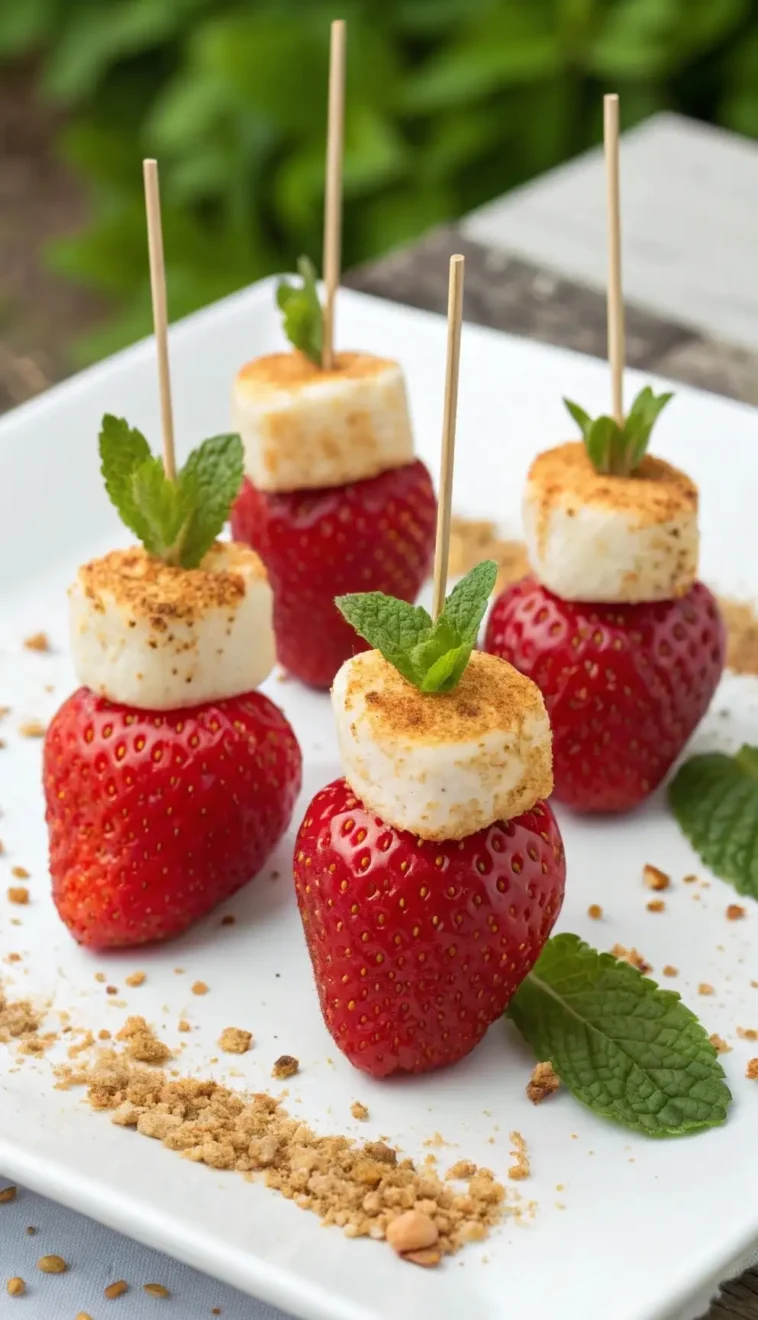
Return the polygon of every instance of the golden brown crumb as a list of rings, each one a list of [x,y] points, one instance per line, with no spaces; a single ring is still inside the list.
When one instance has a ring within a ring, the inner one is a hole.
[[[125,979],[125,984],[132,988],[136,988],[142,986],[145,982],[147,978],[146,973],[142,971],[138,971],[128,975]]]
[[[34,1042],[39,1039],[38,1033],[41,1020],[40,1016],[28,1000],[15,1001],[8,1001],[5,996],[1,985],[0,987],[0,1044],[7,1044],[10,1040],[18,1039],[27,1044]]]
[[[226,1027],[217,1041],[219,1046],[224,1052],[235,1054],[244,1054],[250,1050],[252,1043],[252,1033],[246,1030],[234,1027]]]
[[[209,989],[208,985],[203,981],[198,980],[192,984],[191,989],[192,993],[199,996],[205,995]]]
[[[698,879],[696,875],[692,874],[688,874],[683,877],[683,883],[690,884],[697,883]]]
[[[560,1081],[550,1062],[546,1061],[536,1064],[526,1088],[526,1095],[535,1105],[539,1104],[555,1092],[560,1087]]]
[[[433,1268],[440,1264],[441,1257],[441,1253],[436,1247],[415,1250],[404,1253],[402,1258],[406,1261],[427,1268]]]
[[[92,1320],[91,1314],[83,1312],[79,1312],[75,1318],[75,1320]]]
[[[648,963],[638,950],[633,947],[628,949],[618,943],[612,947],[610,952],[618,959],[626,962],[644,975],[652,971],[652,965]]]
[[[709,1036],[709,1041],[719,1054],[730,1052],[731,1048],[725,1040],[716,1033]]]
[[[148,1283],[143,1286],[143,1291],[149,1295],[159,1298],[168,1298],[170,1294],[169,1290],[163,1285],[156,1283]]]
[[[453,1253],[469,1242],[481,1240],[504,1214],[505,1191],[490,1171],[472,1166],[467,1187],[459,1191],[427,1165],[419,1168],[384,1142],[357,1142],[343,1135],[318,1137],[303,1121],[290,1115],[272,1095],[235,1092],[208,1079],[185,1078],[177,1080],[107,1050],[93,1067],[75,1071],[67,1065],[56,1069],[62,1087],[86,1085],[89,1105],[95,1110],[111,1112],[112,1121],[158,1141],[192,1161],[205,1163],[215,1170],[236,1170],[244,1174],[260,1174],[268,1186],[318,1216],[324,1224],[338,1225],[348,1237],[386,1238],[391,1224],[407,1211],[416,1211],[431,1218],[439,1235],[434,1245],[440,1256]]]
[[[47,652],[51,649],[49,640],[44,630],[31,635],[24,639],[23,645],[25,649],[40,652]]]
[[[26,880],[30,878],[30,874],[28,870],[22,866],[16,865],[11,868],[11,873],[13,877],[22,880]]]
[[[98,1032],[98,1039],[102,1041],[110,1040],[112,1035],[110,1031],[106,1029],[100,1029]]]
[[[731,904],[727,906],[725,914],[727,919],[731,921],[735,921],[743,919],[746,915],[746,910],[743,906],[736,904]]]
[[[25,1294],[26,1290],[26,1284],[24,1279],[19,1276],[14,1276],[8,1280],[6,1287],[7,1294],[13,1297],[19,1297]]]
[[[664,976],[670,977],[674,977],[679,974],[679,970],[674,966],[670,964],[665,964],[662,970]]]
[[[186,1033],[191,1031],[191,1024],[185,1019],[179,1019],[177,1030],[181,1033]]]
[[[719,605],[726,629],[727,639],[726,667],[738,674],[758,675],[758,616],[752,603],[719,598]]]
[[[272,1071],[272,1076],[279,1080],[288,1078],[298,1073],[299,1069],[299,1061],[292,1056],[286,1055],[282,1055],[275,1061]]]
[[[106,985],[106,994],[110,996],[114,996],[119,993],[117,986],[113,985]]]
[[[527,1178],[530,1174],[530,1165],[527,1153],[526,1143],[522,1135],[517,1131],[510,1132],[510,1138],[513,1148],[510,1153],[515,1162],[508,1170],[508,1178],[517,1181]]]
[[[221,926],[230,926],[236,924],[236,917],[232,914],[225,914],[222,918],[221,922]]]
[[[107,1286],[104,1290],[104,1296],[109,1300],[117,1298],[125,1294],[128,1290],[129,1286],[125,1280],[118,1280]]]
[[[445,1176],[447,1180],[458,1180],[472,1178],[477,1172],[477,1167],[472,1161],[463,1159],[458,1161],[449,1168]]]
[[[17,1196],[17,1188],[14,1184],[0,1189],[0,1204],[6,1204],[15,1200]]]
[[[94,979],[99,983],[105,983],[107,979],[105,973],[101,972],[96,972],[94,975]]]
[[[18,732],[22,737],[30,739],[35,739],[44,737],[46,730],[46,726],[40,721],[36,719],[32,719],[22,723],[18,728]]]
[[[655,900],[650,900],[646,905],[647,910],[653,913],[662,913],[665,909],[665,902],[660,899]]]
[[[60,1274],[67,1271],[68,1265],[64,1258],[59,1255],[53,1254],[41,1257],[37,1262],[37,1268],[42,1272],[48,1274]]]
[[[758,1058],[754,1058],[749,1060],[746,1067],[746,1077],[749,1079],[754,1080],[758,1079]]]
[[[713,995],[715,992],[714,987],[708,983],[702,982],[698,984],[698,994],[706,996]]]
[[[646,886],[652,890],[661,891],[668,889],[670,885],[670,876],[658,868],[647,863],[643,868],[643,881]]]
[[[26,1231],[27,1235],[32,1236],[36,1234],[37,1230],[34,1226],[28,1226],[25,1231]]]
[[[358,1101],[354,1101],[351,1106],[351,1113],[354,1118],[359,1121],[367,1121],[369,1118],[369,1110],[365,1105]]]
[[[116,1037],[117,1040],[126,1042],[126,1053],[131,1059],[150,1064],[162,1064],[172,1057],[172,1051],[156,1037],[152,1029],[142,1016],[129,1016]]]
[[[23,886],[10,886],[7,891],[7,897],[10,902],[17,905],[26,905],[29,901],[29,889]]]
[[[738,1026],[736,1030],[739,1038],[752,1041],[758,1040],[758,1030],[750,1028],[744,1028]]]
[[[386,1236],[388,1244],[399,1254],[420,1251],[433,1246],[439,1238],[439,1231],[434,1220],[425,1212],[415,1208],[407,1210],[392,1220],[387,1229]]]
[[[92,1032],[87,1030],[82,1037],[82,1039],[70,1047],[67,1052],[69,1058],[75,1058],[94,1045],[95,1039]]]
[[[602,918],[603,914],[603,910],[601,906],[597,904],[591,904],[587,910],[588,917],[594,920],[598,920]]]

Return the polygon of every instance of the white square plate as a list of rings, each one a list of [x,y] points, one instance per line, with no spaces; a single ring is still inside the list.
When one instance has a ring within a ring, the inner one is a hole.
[[[750,1049],[735,1029],[758,1024],[758,906],[740,923],[725,920],[733,889],[713,878],[708,888],[680,883],[698,865],[659,796],[631,818],[585,822],[560,813],[570,869],[561,925],[608,949],[617,941],[640,948],[656,970],[672,962],[682,971],[675,985],[708,1025],[735,1046],[723,1061],[736,1099],[727,1126],[692,1139],[654,1142],[599,1121],[564,1092],[537,1110],[523,1095],[532,1062],[511,1026],[497,1023],[470,1058],[447,1072],[387,1083],[371,1082],[342,1059],[322,1025],[289,876],[291,833],[266,871],[230,904],[238,924],[220,930],[218,913],[174,944],[146,952],[97,958],[75,947],[57,919],[48,895],[39,744],[19,737],[17,725],[28,717],[47,719],[74,683],[65,648],[65,587],[79,562],[125,539],[101,487],[95,439],[103,411],[124,415],[159,443],[154,351],[146,342],[51,391],[0,422],[0,703],[13,707],[0,760],[1,888],[18,862],[31,870],[33,901],[23,910],[0,899],[0,953],[23,953],[23,962],[0,967],[9,991],[47,998],[84,1026],[120,1025],[124,1015],[94,978],[100,970],[172,1045],[190,1039],[181,1067],[208,1076],[220,1029],[233,1024],[253,1030],[256,1048],[238,1062],[231,1084],[270,1090],[272,1060],[285,1051],[302,1061],[287,1104],[320,1130],[389,1138],[417,1157],[437,1131],[453,1149],[436,1151],[441,1162],[471,1157],[505,1177],[513,1128],[527,1139],[534,1175],[520,1189],[538,1205],[530,1227],[507,1220],[485,1245],[468,1249],[436,1271],[411,1269],[382,1244],[347,1239],[258,1184],[192,1164],[88,1111],[77,1094],[53,1090],[50,1057],[18,1063],[0,1046],[0,1167],[10,1176],[308,1320],[461,1320],[508,1316],[573,1320],[659,1320],[689,1303],[758,1238],[753,1151],[758,1147],[758,1090],[743,1078]],[[496,516],[515,535],[525,470],[533,454],[571,431],[560,398],[567,393],[592,411],[607,408],[608,372],[600,362],[468,326],[464,329],[455,507],[470,516]],[[758,414],[740,405],[681,387],[656,430],[656,450],[691,472],[702,492],[703,577],[723,592],[758,594]],[[230,379],[241,361],[281,343],[270,280],[177,326],[171,335],[176,424],[181,451],[227,426]],[[437,470],[445,332],[441,319],[346,292],[339,305],[339,341],[398,356],[407,369],[420,455]],[[327,697],[272,679],[266,689],[286,710],[304,745],[306,783],[294,826],[313,791],[339,773]],[[727,677],[695,746],[758,741],[758,682]],[[648,914],[640,870],[649,861],[675,877],[663,915]],[[51,656],[23,651],[20,639],[44,627],[57,645]],[[349,1107],[357,1098],[369,1106],[370,1122],[354,1124]],[[123,979],[139,967],[149,974],[145,986],[129,991]],[[190,1038],[176,1036],[181,1015],[197,1026]],[[188,992],[197,977],[211,987],[202,1000]],[[586,918],[590,903],[603,904],[603,922]],[[700,981],[713,983],[715,996],[698,998]]]

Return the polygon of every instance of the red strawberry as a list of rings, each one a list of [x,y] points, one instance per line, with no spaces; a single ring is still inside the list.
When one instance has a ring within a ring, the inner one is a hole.
[[[640,803],[660,783],[707,710],[721,676],[725,653],[725,632],[716,601],[705,586],[697,582],[683,598],[657,603],[630,605],[569,603],[555,596],[530,578],[505,589],[493,606],[486,633],[486,650],[507,660],[539,685],[552,723],[555,798],[580,811],[608,812],[628,810]]]
[[[334,607],[334,597],[345,593],[376,590],[413,602],[428,574],[433,552],[437,504],[427,467],[418,461],[383,473],[376,477],[344,486],[279,494],[262,493],[246,480],[231,512],[232,537],[253,546],[266,564],[275,599],[274,621],[279,661],[288,671],[313,687],[328,688],[341,664],[352,654],[367,647]]]
[[[297,895],[325,1022],[335,1041],[354,1065],[378,1078],[399,1071],[418,1073],[455,1062],[470,1052],[503,1010],[538,956],[561,909],[566,868],[560,834],[550,807],[542,802],[515,820],[497,823],[461,841],[426,842],[389,826],[365,810],[342,778],[319,792],[309,806],[297,838],[294,871]]]
[[[48,729],[44,751],[44,777],[54,901],[62,920],[80,944],[100,949],[132,945],[176,936],[251,879],[260,869],[288,825],[301,781],[301,753],[294,733],[279,708],[259,692],[191,708],[167,712],[145,712],[112,703],[82,687],[64,702]]]

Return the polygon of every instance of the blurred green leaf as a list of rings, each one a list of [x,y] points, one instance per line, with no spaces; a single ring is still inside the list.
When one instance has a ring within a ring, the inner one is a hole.
[[[25,54],[41,44],[56,18],[57,0],[23,0],[23,4],[15,0],[3,0],[0,4],[0,63],[6,63],[18,56]]]

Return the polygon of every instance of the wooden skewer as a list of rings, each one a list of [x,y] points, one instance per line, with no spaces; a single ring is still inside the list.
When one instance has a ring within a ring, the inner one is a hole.
[[[334,20],[331,25],[330,50],[328,118],[323,256],[323,272],[325,287],[325,301],[323,318],[322,365],[323,370],[332,370],[334,362],[334,330],[335,302],[341,274],[341,239],[342,173],[344,138],[345,75],[346,57],[346,26],[344,20]]]
[[[168,346],[168,326],[166,296],[166,286],[157,162],[153,159],[146,159],[143,163],[153,315],[157,354],[163,446],[163,460],[166,477],[173,481],[176,477],[176,469]]]
[[[607,94],[604,98],[604,140],[607,193],[608,255],[607,317],[608,325],[608,353],[611,372],[613,414],[620,427],[624,424],[623,403],[623,377],[625,354],[625,332],[622,288],[619,168],[619,98],[617,94]]]
[[[449,276],[446,373],[443,418],[442,449],[435,552],[432,618],[436,620],[444,606],[446,590],[450,542],[450,531],[457,409],[465,259],[461,254],[450,257]]]

